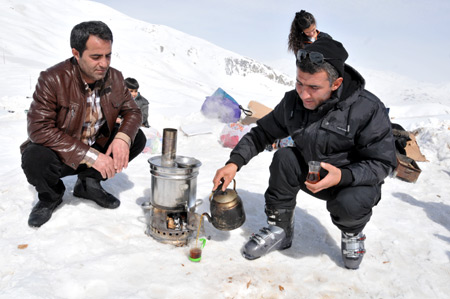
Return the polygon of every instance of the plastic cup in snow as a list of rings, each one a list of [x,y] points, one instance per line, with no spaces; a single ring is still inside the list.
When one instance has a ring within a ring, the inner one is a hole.
[[[201,260],[202,254],[202,250],[205,246],[206,242],[206,239],[204,238],[200,238],[197,242],[192,245],[189,250],[189,260],[193,262],[200,262]]]

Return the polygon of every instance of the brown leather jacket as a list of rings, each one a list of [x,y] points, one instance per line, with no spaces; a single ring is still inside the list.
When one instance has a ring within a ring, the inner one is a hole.
[[[90,147],[81,141],[81,133],[85,115],[88,92],[87,87],[81,77],[80,70],[76,59],[72,57],[46,70],[41,72],[27,117],[28,140],[20,146],[21,153],[30,142],[45,146],[56,152],[62,162],[75,169],[79,166]],[[95,88],[99,88],[100,101],[104,118],[106,122],[99,131],[96,142],[102,146],[106,144],[118,116],[123,118],[119,131],[130,137],[132,143],[142,122],[141,113],[125,85],[121,72],[113,68],[109,68],[108,72],[104,79],[96,82]]]

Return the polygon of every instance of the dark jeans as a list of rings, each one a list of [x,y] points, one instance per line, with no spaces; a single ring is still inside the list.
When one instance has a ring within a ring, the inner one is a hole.
[[[65,187],[61,179],[66,176],[73,175],[77,175],[80,177],[91,177],[99,180],[103,179],[100,173],[93,168],[89,168],[85,164],[81,164],[76,170],[72,168],[62,162],[55,152],[47,147],[30,143],[23,152],[22,157],[22,167],[29,183],[35,187],[40,201],[49,202],[57,202],[64,196]],[[143,132],[139,130],[130,148],[129,161],[133,160],[137,155],[141,153],[145,146],[146,142],[146,138]],[[103,149],[97,143],[92,146],[104,154],[117,133],[117,128]]]
[[[269,186],[265,194],[266,206],[282,209],[295,209],[297,193],[301,190],[317,198],[327,201],[327,209],[330,213],[331,218],[333,223],[342,231],[350,233],[356,233],[361,232],[372,216],[372,208],[377,204],[381,197],[381,184],[377,185],[359,186],[333,187],[314,194],[307,189],[304,183],[308,172],[308,167],[297,148],[280,148],[274,155],[270,168]]]

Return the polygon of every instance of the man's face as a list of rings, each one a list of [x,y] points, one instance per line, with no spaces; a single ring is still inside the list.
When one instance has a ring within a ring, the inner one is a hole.
[[[82,73],[82,77],[86,83],[90,84],[105,77],[106,73],[110,66],[111,58],[112,42],[110,41],[103,40],[96,36],[90,35],[86,43],[86,48],[82,55],[75,49],[73,47],[72,52],[79,64]]]
[[[128,89],[131,94],[134,100],[136,98],[138,94],[138,90],[136,89],[129,89],[131,88]]]
[[[314,74],[310,74],[302,71],[297,67],[296,90],[303,103],[304,107],[309,110],[314,110],[322,104],[331,97],[331,93],[339,88],[343,80],[341,77],[335,80],[331,86],[330,85],[326,71],[322,70]]]

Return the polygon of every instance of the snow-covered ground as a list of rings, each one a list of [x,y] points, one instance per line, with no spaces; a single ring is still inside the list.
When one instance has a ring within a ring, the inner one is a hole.
[[[2,0],[0,4],[0,142],[2,149],[0,153],[0,298],[354,298],[448,298],[450,274],[450,86],[418,82],[390,73],[376,72],[354,66],[366,77],[368,89],[379,96],[390,109],[392,120],[409,130],[418,132],[417,141],[428,162],[418,162],[422,172],[415,185],[392,178],[386,178],[382,198],[365,230],[367,253],[358,271],[344,269],[340,254],[340,232],[331,222],[324,202],[299,192],[295,216],[295,239],[291,249],[273,253],[255,261],[249,261],[240,256],[240,250],[250,234],[265,225],[264,198],[272,152],[263,152],[239,172],[236,178],[238,193],[244,203],[247,219],[243,226],[230,232],[222,232],[206,222],[204,235],[208,238],[201,263],[192,263],[187,259],[187,247],[177,247],[160,243],[145,234],[146,225],[142,203],[149,200],[151,184],[148,160],[151,154],[141,154],[129,166],[127,170],[102,185],[121,199],[121,206],[115,210],[105,210],[90,202],[72,196],[75,177],[63,178],[67,189],[61,205],[48,223],[38,229],[28,228],[27,218],[37,199],[34,189],[28,184],[20,166],[19,146],[26,138],[26,114],[39,72],[70,56],[69,35],[72,27],[82,21],[96,19],[105,21],[114,32],[113,58],[112,65],[140,82],[142,94],[150,101],[150,125],[161,132],[166,127],[178,128],[183,125],[205,123],[213,133],[189,137],[178,131],[177,154],[198,158],[202,163],[197,181],[197,197],[205,202],[196,209],[200,213],[209,211],[208,199],[215,171],[227,160],[230,150],[221,146],[218,139],[224,123],[204,118],[200,111],[204,99],[220,86],[244,106],[252,99],[273,107],[292,86],[278,84],[259,73],[226,73],[224,61],[227,57],[244,59],[239,55],[217,47],[207,42],[171,29],[138,21],[95,2],[48,0],[44,1]]]

